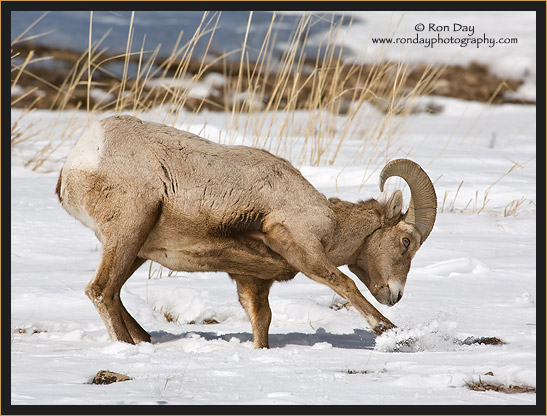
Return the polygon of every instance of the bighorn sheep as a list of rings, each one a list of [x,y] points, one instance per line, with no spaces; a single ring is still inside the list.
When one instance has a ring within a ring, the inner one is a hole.
[[[113,116],[94,124],[79,139],[62,168],[57,186],[59,200],[68,213],[93,230],[102,244],[101,260],[96,274],[87,286],[85,291],[102,317],[112,339],[132,343],[150,341],[150,336],[125,309],[120,298],[120,287],[148,258],[173,270],[190,272],[225,271],[236,282],[239,300],[252,322],[254,348],[268,347],[268,332],[271,319],[268,295],[272,282],[292,279],[299,272],[328,286],[352,304],[364,317],[374,332],[379,334],[395,326],[367,301],[353,281],[339,270],[338,266],[345,265],[364,282],[374,297],[382,304],[393,305],[401,299],[412,258],[431,232],[435,221],[437,202],[434,188],[427,174],[414,162],[404,159],[395,160],[387,164],[380,174],[380,190],[389,176],[401,176],[411,189],[411,200],[408,212],[402,213],[402,193],[397,189],[385,205],[373,200],[352,203],[323,196],[288,162],[264,150],[242,146],[221,145],[177,129],[127,116]]]

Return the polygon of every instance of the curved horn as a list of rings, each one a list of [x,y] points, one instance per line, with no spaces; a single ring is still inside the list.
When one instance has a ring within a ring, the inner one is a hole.
[[[434,187],[430,179],[424,170],[416,163],[407,159],[398,159],[390,162],[384,167],[380,174],[380,190],[383,191],[384,184],[389,177],[394,176],[398,176],[404,179],[410,187],[411,193],[411,199],[405,220],[409,223],[414,224],[422,237],[422,244],[428,237],[433,227],[435,221],[437,208],[437,201]]]

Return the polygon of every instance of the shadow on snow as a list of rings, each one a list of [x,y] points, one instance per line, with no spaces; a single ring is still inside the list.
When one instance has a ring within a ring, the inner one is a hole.
[[[322,328],[318,328],[314,334],[298,333],[274,334],[269,334],[269,340],[270,348],[281,348],[290,345],[304,345],[311,346],[317,343],[327,343],[336,348],[355,349],[374,349],[376,336],[370,331],[355,329],[353,334],[332,334],[327,332]],[[234,338],[238,339],[241,342],[252,342],[252,334],[248,333],[241,333],[219,334],[212,332],[191,331],[178,334],[173,334],[163,331],[151,332],[152,343],[156,344],[174,341],[179,339],[183,339],[195,334],[207,340],[222,340],[229,341]]]

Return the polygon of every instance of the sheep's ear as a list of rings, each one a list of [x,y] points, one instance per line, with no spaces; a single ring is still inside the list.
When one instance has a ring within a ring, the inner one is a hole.
[[[391,219],[399,216],[402,210],[403,202],[403,198],[401,190],[396,190],[393,194],[388,201],[386,205],[386,211],[387,219]]]

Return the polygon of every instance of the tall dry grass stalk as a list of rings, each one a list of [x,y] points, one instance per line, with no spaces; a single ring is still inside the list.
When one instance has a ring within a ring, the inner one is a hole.
[[[145,37],[138,51],[133,51],[135,13],[131,13],[126,44],[125,53],[112,56],[101,45],[109,32],[92,44],[93,15],[90,11],[89,44],[61,85],[48,85],[56,91],[50,107],[59,114],[49,130],[41,132],[40,137],[49,137],[49,142],[29,160],[29,165],[36,170],[82,125],[66,126],[59,135],[58,125],[80,89],[86,91],[80,105],[87,113],[90,121],[100,118],[104,111],[152,115],[157,121],[183,128],[194,120],[202,109],[208,105],[226,112],[230,116],[226,131],[217,139],[224,143],[245,142],[271,151],[290,160],[297,165],[316,165],[334,164],[348,139],[359,139],[352,158],[364,163],[363,183],[396,151],[401,128],[407,116],[413,112],[415,98],[427,94],[442,69],[427,69],[413,88],[406,87],[410,69],[405,63],[393,64],[378,58],[379,63],[367,69],[362,65],[346,62],[343,58],[344,42],[341,22],[332,18],[330,29],[320,46],[313,63],[304,52],[314,18],[314,14],[304,14],[294,31],[280,59],[274,59],[276,36],[275,24],[280,17],[274,12],[256,62],[249,62],[247,41],[253,16],[251,11],[245,33],[245,40],[240,48],[209,59],[210,46],[217,29],[221,12],[205,12],[197,30],[184,40],[181,32],[169,57],[159,59],[159,46],[152,50],[145,50]],[[220,65],[225,81],[222,93],[224,100],[223,104],[213,103],[205,96],[192,95],[193,91],[213,69],[217,71]],[[29,66],[34,56],[30,52],[22,64],[12,63],[13,90],[22,74],[33,75]],[[106,82],[97,75],[108,74],[107,65],[114,61],[123,62],[122,76],[114,81]],[[92,92],[99,87],[111,98],[91,104]],[[197,42],[207,39],[206,53],[196,57],[194,53]],[[36,138],[19,136],[12,140],[13,145]],[[136,65],[137,77],[129,77],[130,65]],[[29,115],[33,110],[32,105],[22,114]],[[194,103],[193,110],[187,110],[190,100]],[[197,62],[197,68],[188,69]],[[239,64],[233,63],[236,56]]]

